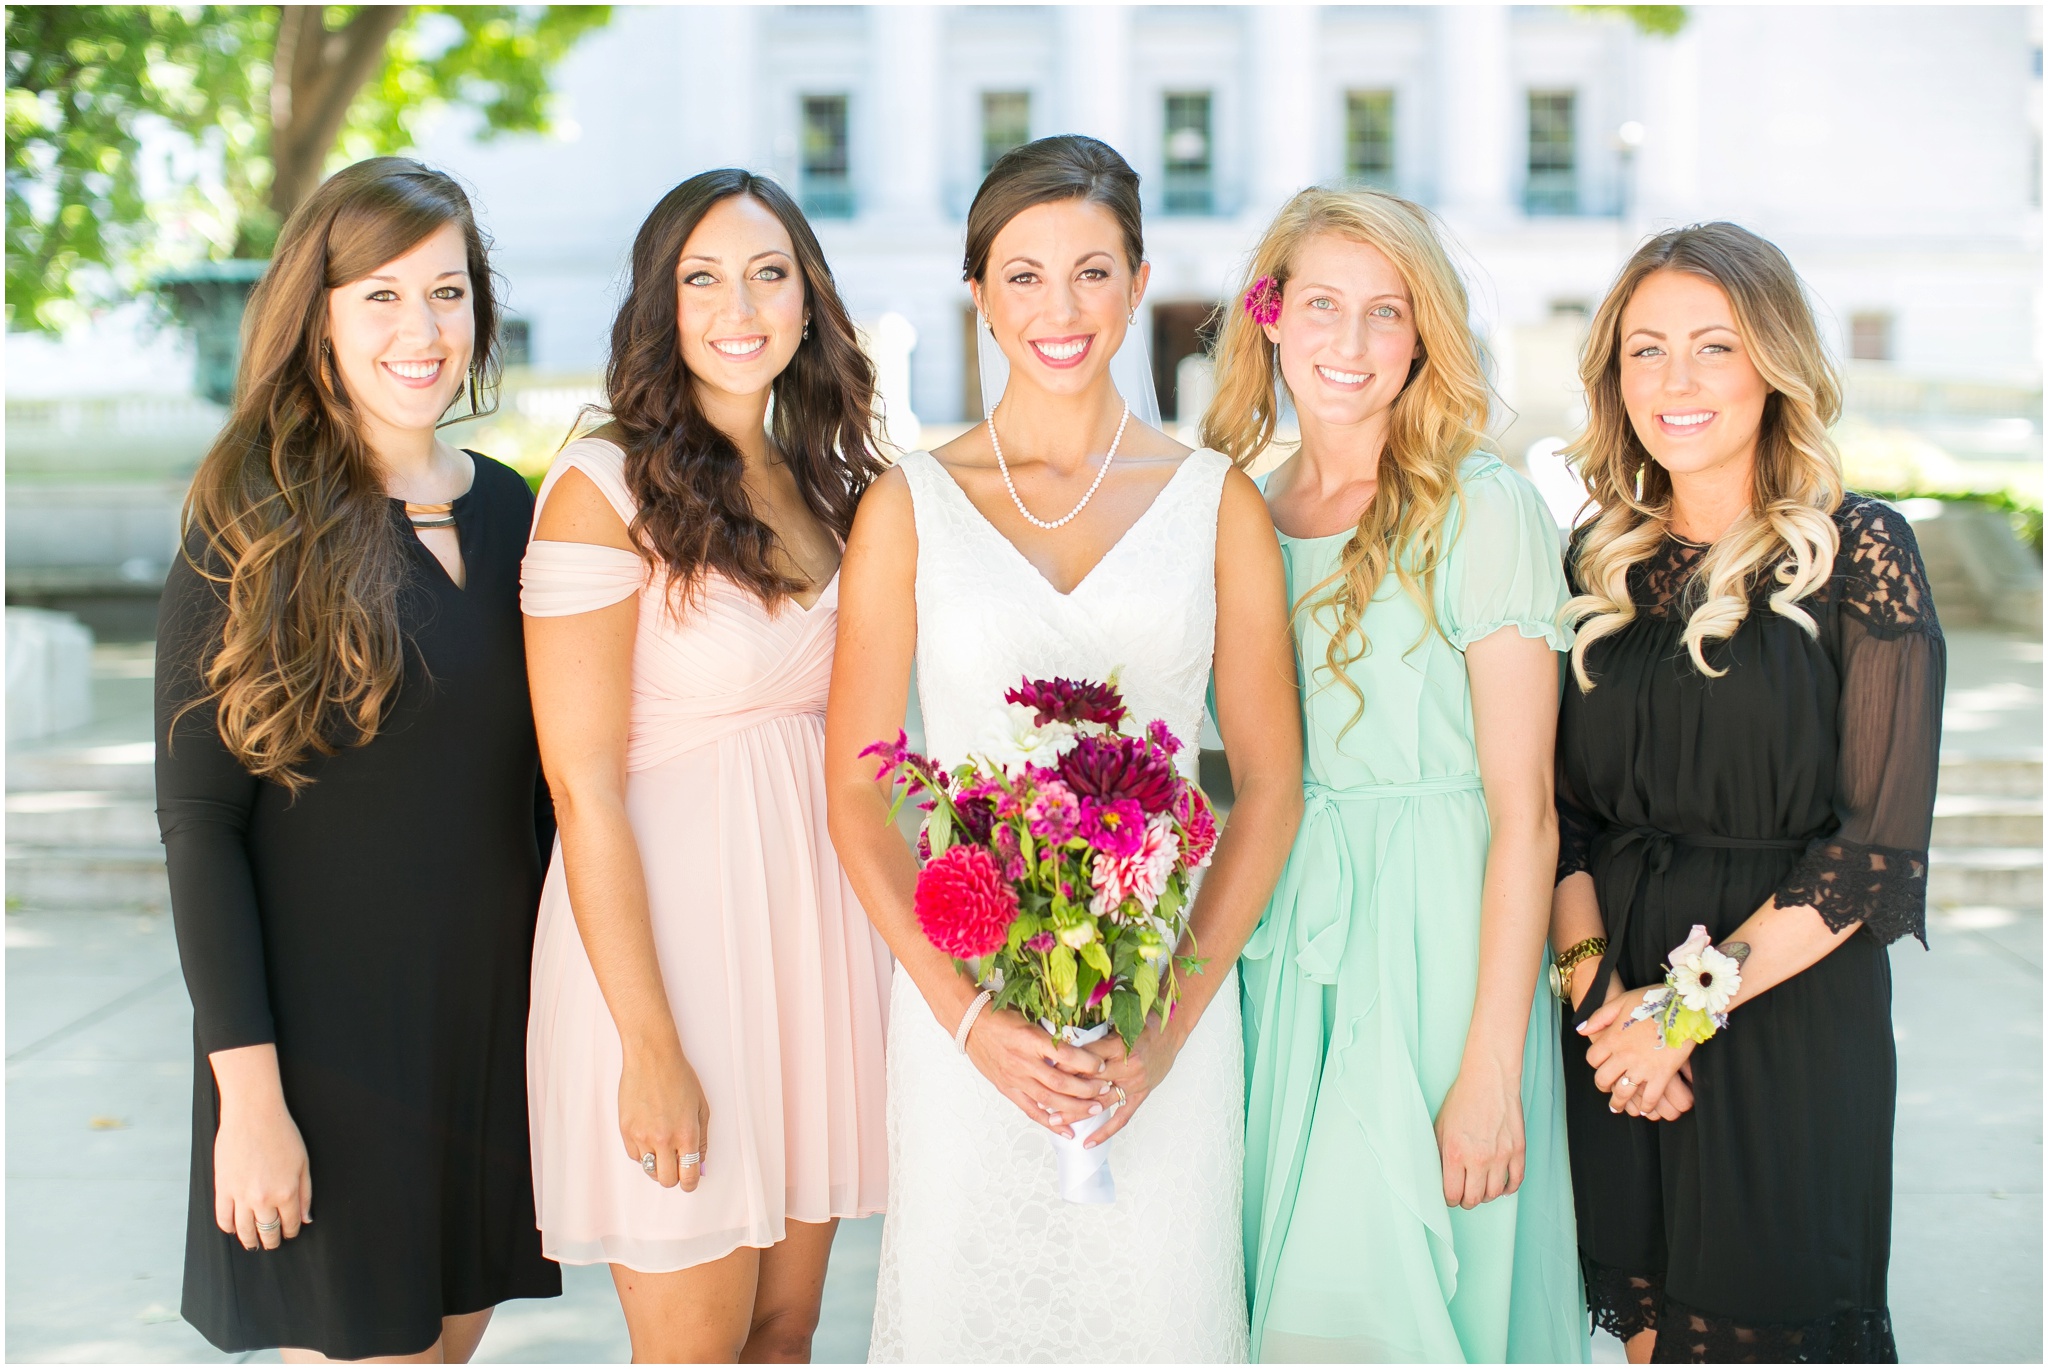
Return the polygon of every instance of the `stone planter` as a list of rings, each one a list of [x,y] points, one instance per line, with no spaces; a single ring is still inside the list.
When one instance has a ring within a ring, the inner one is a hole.
[[[221,262],[204,262],[158,278],[155,285],[179,323],[192,334],[196,346],[195,389],[204,397],[224,406],[231,403],[239,359],[241,322],[248,297],[269,263],[261,260],[233,260]]]

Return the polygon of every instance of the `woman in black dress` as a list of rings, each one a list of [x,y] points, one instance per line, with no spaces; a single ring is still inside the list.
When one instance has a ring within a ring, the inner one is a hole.
[[[166,586],[159,627],[157,790],[180,954],[195,1009],[194,1124],[183,1315],[224,1352],[283,1347],[287,1358],[467,1360],[498,1301],[559,1293],[559,1270],[539,1253],[529,1166],[523,1054],[530,953],[542,866],[537,828],[537,752],[526,688],[518,575],[533,499],[514,471],[439,441],[435,425],[462,392],[469,407],[492,377],[495,310],[485,249],[463,192],[448,178],[406,159],[378,158],[338,172],[295,212],[251,301],[235,408],[198,474],[187,507],[188,542]]]
[[[1559,734],[1559,807],[1565,835],[1551,931],[1583,1046],[1566,1045],[1567,1102],[1582,1261],[1595,1321],[1625,1341],[1632,1361],[1895,1361],[1887,1298],[1895,1070],[1887,944],[1907,934],[1922,937],[1945,648],[1913,537],[1895,509],[1844,491],[1828,432],[1840,395],[1793,268],[1774,246],[1728,223],[1659,234],[1634,256],[1596,317],[1583,369],[1590,421],[1576,448],[1599,512],[1572,546],[1575,685],[1566,688]],[[1703,1041],[1636,1014],[1696,926],[1741,970],[1724,1025]]]

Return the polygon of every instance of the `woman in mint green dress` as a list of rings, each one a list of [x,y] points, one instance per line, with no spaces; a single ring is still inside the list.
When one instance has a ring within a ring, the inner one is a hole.
[[[1305,815],[1279,887],[1241,962],[1248,1084],[1245,1232],[1253,1356],[1268,1361],[1583,1362],[1589,1347],[1564,1129],[1557,1005],[1541,984],[1558,829],[1550,795],[1565,591],[1556,526],[1530,483],[1481,450],[1488,400],[1462,286],[1423,210],[1380,192],[1309,189],[1285,207],[1255,253],[1243,306],[1225,324],[1204,441],[1244,462],[1269,444],[1284,380],[1302,427],[1301,451],[1261,482],[1282,541],[1295,617],[1306,731]]]

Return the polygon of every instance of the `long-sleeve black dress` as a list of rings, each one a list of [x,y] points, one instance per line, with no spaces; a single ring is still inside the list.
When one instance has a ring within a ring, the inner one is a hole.
[[[222,1351],[303,1346],[340,1359],[419,1352],[440,1336],[442,1317],[560,1292],[559,1268],[542,1257],[532,1198],[524,1059],[531,950],[542,871],[536,812],[538,761],[525,672],[518,580],[533,498],[516,472],[478,456],[473,486],[453,508],[466,575],[460,590],[391,502],[411,562],[399,605],[408,646],[401,694],[376,738],[309,764],[312,782],[297,795],[251,776],[222,746],[211,706],[190,710],[168,736],[174,714],[199,692],[195,664],[217,641],[222,606],[215,587],[181,558],[167,584],[158,624],[157,787],[180,956],[195,1010],[194,1114],[183,1315]],[[276,1251],[248,1251],[214,1224],[213,1161],[218,1099],[209,1053],[274,1041],[286,1100],[309,1151],[313,1222]]]
[[[1639,615],[1625,630],[1588,646],[1591,693],[1567,683],[1559,731],[1560,876],[1590,871],[1612,944],[1606,958],[1625,989],[1662,982],[1664,961],[1697,922],[1719,942],[1768,900],[1813,907],[1830,928],[1862,928],[1815,965],[1735,1010],[1729,1027],[1692,1053],[1694,1108],[1674,1123],[1613,1114],[1594,1085],[1582,1038],[1566,1034],[1567,1110],[1582,1262],[1595,1322],[1623,1339],[1654,1326],[1659,1361],[1896,1361],[1887,1298],[1896,1071],[1887,944],[1908,933],[1923,938],[1927,862],[1946,654],[1916,544],[1904,519],[1886,504],[1851,495],[1835,514],[1841,546],[1829,584],[1800,602],[1820,629],[1816,637],[1757,597],[1737,634],[1706,649],[1721,678],[1700,674],[1682,644],[1689,579],[1705,549],[1670,538],[1629,577]],[[1599,1006],[1596,987],[1577,1017]]]

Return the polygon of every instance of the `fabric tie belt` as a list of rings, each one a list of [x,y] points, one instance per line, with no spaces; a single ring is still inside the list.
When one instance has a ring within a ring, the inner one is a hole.
[[[1296,949],[1296,963],[1308,978],[1332,985],[1349,931],[1353,892],[1353,853],[1337,815],[1342,806],[1477,791],[1483,786],[1477,773],[1404,782],[1334,788],[1314,781],[1304,781],[1304,805],[1296,859],[1329,861],[1335,867],[1337,884],[1333,910],[1339,914]],[[1277,923],[1269,917],[1257,928],[1242,954],[1255,958],[1286,951],[1272,945]],[[1398,821],[1381,834],[1379,855],[1383,853]]]
[[[1595,981],[1571,1017],[1574,1027],[1585,1021],[1604,1003],[1607,984],[1615,972],[1635,905],[1640,901],[1645,880],[1652,873],[1663,874],[1670,868],[1675,848],[1753,851],[1803,851],[1814,838],[1754,839],[1705,834],[1671,833],[1647,826],[1608,828],[1594,844],[1604,846],[1619,868],[1625,871],[1629,895],[1616,912],[1607,934],[1608,946],[1601,959]]]

